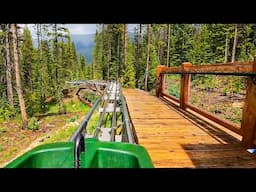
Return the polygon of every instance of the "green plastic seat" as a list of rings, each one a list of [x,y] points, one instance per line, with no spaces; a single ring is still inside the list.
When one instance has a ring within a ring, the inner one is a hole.
[[[101,142],[97,140],[92,138],[85,139],[85,145],[86,151],[80,154],[80,168],[153,168],[153,164],[147,152],[143,146],[126,143],[112,142]],[[37,147],[27,152],[10,163],[4,168],[74,168],[74,146],[73,142],[58,142],[60,143],[45,144]]]

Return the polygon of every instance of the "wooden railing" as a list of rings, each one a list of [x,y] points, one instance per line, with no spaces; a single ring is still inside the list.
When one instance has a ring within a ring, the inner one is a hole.
[[[242,136],[242,145],[247,148],[256,148],[256,60],[250,62],[238,62],[221,64],[201,65],[197,65],[193,66],[190,62],[184,63],[179,67],[167,67],[160,64],[157,68],[157,84],[156,93],[157,97],[166,97],[174,101],[179,103],[179,107],[185,110],[189,109],[194,111],[203,116],[217,123]],[[243,108],[242,117],[241,127],[239,127],[233,123],[226,120],[220,118],[206,111],[200,109],[193,105],[189,104],[190,90],[190,82],[191,74],[233,75],[240,76],[248,76],[247,85],[246,95]],[[180,87],[180,98],[178,99],[170,95],[166,94],[164,90],[165,86],[165,74],[181,74]]]

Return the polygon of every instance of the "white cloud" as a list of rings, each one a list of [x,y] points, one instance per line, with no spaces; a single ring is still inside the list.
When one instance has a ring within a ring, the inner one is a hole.
[[[128,31],[130,32],[134,32],[134,28],[138,25],[136,24],[128,24]]]
[[[68,27],[71,34],[94,34],[96,31],[96,24],[66,24],[67,28]],[[128,31],[133,32],[134,30],[134,26],[135,28],[137,24],[128,24]]]
[[[96,31],[96,24],[66,24],[66,26],[69,30],[71,34],[94,34]]]

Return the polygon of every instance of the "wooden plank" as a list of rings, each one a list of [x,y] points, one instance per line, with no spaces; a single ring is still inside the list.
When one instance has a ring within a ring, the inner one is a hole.
[[[196,124],[194,119],[190,120],[186,114],[178,114],[175,109],[170,106],[165,105],[164,102],[145,92],[138,90],[130,89],[126,89],[123,91],[126,98],[128,108],[131,118],[132,124],[134,125],[139,142],[139,144],[145,147],[150,155],[155,167],[163,167],[182,168],[187,167],[191,168],[232,167],[247,168],[256,167],[256,160],[255,156],[247,152],[241,145],[239,139],[229,134],[224,127],[210,126],[203,126],[206,124]]]

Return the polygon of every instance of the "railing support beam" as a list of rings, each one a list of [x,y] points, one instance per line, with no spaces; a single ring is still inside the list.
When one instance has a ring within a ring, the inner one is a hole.
[[[156,84],[157,82],[156,89],[156,96],[159,97],[161,96],[161,93],[163,93],[165,88],[165,75],[160,73],[167,67],[163,65],[158,65],[157,68],[157,79]]]
[[[248,77],[247,82],[246,99],[245,97],[242,117],[241,128],[243,137],[242,138],[242,145],[247,148],[256,148],[256,76],[250,76],[252,77]],[[254,57],[253,72],[256,72],[256,57]]]
[[[191,75],[189,74],[182,74],[181,77],[180,95],[180,107],[185,110],[186,106],[186,104],[187,104],[189,100],[190,90],[190,79]],[[182,71],[186,72],[188,68],[192,66],[193,65],[189,62],[185,62],[187,63],[182,63]]]

